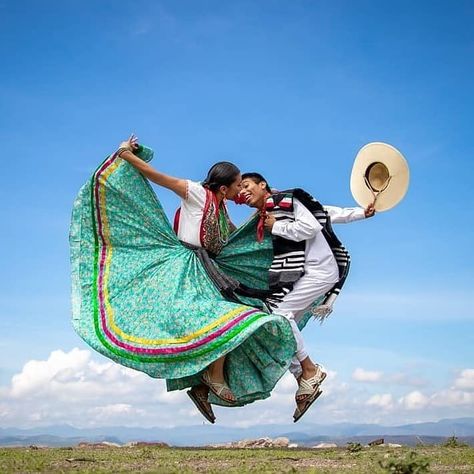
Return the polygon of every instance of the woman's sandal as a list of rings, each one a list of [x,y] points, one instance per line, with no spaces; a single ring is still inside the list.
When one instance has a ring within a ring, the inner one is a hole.
[[[322,390],[318,388],[310,397],[310,398],[298,403],[293,416],[295,424],[302,416],[303,416],[310,407],[317,399],[322,394]]]
[[[202,393],[195,390],[195,387],[192,387],[187,393],[199,411],[210,423],[214,424],[216,419],[212,409],[212,407],[208,400],[207,396]]]
[[[320,386],[328,374],[318,365],[316,365],[316,374],[312,377],[308,379],[300,378],[298,389],[295,394],[296,408],[293,417],[295,423],[299,420],[322,393]],[[299,399],[298,397],[304,397]]]
[[[212,392],[216,396],[223,401],[227,403],[232,404],[236,402],[235,397],[233,393],[230,388],[226,382],[222,383],[212,381],[207,371],[205,371],[202,376],[202,381]],[[234,399],[229,400],[222,396],[224,392],[231,394]]]

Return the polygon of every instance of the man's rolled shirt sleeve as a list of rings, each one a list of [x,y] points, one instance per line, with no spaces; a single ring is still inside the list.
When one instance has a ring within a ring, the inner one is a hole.
[[[348,223],[354,221],[365,219],[365,211],[362,207],[346,208],[342,208],[334,206],[324,206],[324,208],[328,213],[331,219],[331,223]]]

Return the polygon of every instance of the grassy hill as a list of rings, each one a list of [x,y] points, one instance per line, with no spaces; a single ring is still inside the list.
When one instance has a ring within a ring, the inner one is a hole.
[[[465,446],[442,447],[435,446],[391,448],[387,447],[362,448],[354,445],[347,448],[319,449],[227,449],[193,448],[130,447],[115,448],[111,447],[63,448],[0,448],[0,472],[5,473],[36,472],[40,473],[61,472],[71,472],[132,473],[136,472],[159,473],[190,473],[194,472],[235,473],[256,472],[260,473],[285,472],[349,473],[353,474],[394,472],[419,473],[429,472],[448,473],[459,473],[474,472],[474,448]],[[404,470],[395,471],[394,467]]]

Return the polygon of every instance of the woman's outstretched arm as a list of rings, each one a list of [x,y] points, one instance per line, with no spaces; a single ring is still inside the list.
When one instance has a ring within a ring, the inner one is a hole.
[[[187,180],[167,175],[158,171],[149,164],[134,155],[132,150],[136,149],[138,145],[136,137],[133,134],[128,141],[121,143],[119,150],[119,156],[127,161],[139,171],[147,178],[157,184],[171,190],[184,199],[186,198],[187,184]]]

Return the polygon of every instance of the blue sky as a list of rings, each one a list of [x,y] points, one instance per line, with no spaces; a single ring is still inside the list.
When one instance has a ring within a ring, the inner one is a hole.
[[[59,371],[74,367],[86,377],[107,369],[121,377],[132,377],[108,366],[105,359],[91,352],[75,334],[70,323],[68,227],[73,198],[98,163],[132,132],[156,151],[154,166],[172,175],[200,180],[214,161],[231,160],[243,170],[262,171],[274,187],[303,187],[328,205],[354,206],[349,187],[350,170],[358,149],[370,141],[386,141],[401,150],[409,162],[411,174],[409,193],[399,206],[368,221],[337,227],[337,232],[351,252],[353,261],[350,278],[330,320],[322,326],[314,324],[304,334],[313,356],[333,372],[315,415],[329,422],[371,420],[392,423],[472,414],[474,409],[473,264],[473,172],[472,111],[474,107],[474,3],[467,1],[260,1],[26,1],[0,0],[0,137],[3,149],[0,193],[3,224],[0,239],[0,426],[46,424],[53,421],[111,423],[107,415],[121,413],[121,423],[136,423],[139,407],[117,388],[115,400],[77,398],[87,416],[74,420],[71,407],[53,398],[71,386],[54,386]],[[187,423],[192,409],[183,398],[168,397],[159,382],[139,378],[141,383],[160,391],[152,422],[156,424]],[[269,415],[262,421],[290,419],[292,388],[286,379],[271,400],[254,405]],[[256,407],[249,407],[238,412],[219,411],[224,423],[255,422]],[[34,372],[44,374],[37,382],[55,401],[56,414],[40,395],[27,390]],[[179,202],[169,191],[156,190],[170,216]],[[160,403],[184,407],[173,420],[161,417]],[[238,222],[244,219],[247,210],[230,206],[230,212]],[[26,401],[34,406],[30,418],[19,416]]]

